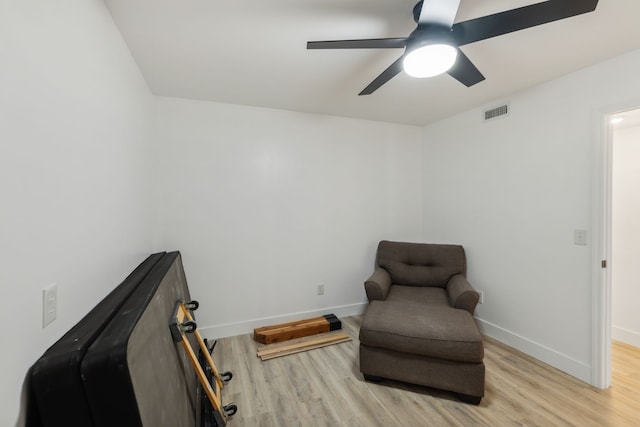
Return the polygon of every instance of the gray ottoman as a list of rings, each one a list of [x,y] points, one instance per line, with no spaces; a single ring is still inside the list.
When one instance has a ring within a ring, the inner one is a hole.
[[[484,395],[484,369],[483,358],[484,354],[482,338],[471,315],[464,310],[441,306],[431,306],[426,309],[422,304],[410,304],[391,301],[372,301],[366,311],[360,331],[360,369],[369,379],[386,378],[452,391],[460,394],[463,400],[473,402]]]

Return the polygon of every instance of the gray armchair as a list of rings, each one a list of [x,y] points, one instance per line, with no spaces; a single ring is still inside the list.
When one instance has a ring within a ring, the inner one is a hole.
[[[380,381],[385,378],[456,392],[464,402],[478,404],[484,395],[485,368],[483,361],[484,353],[482,339],[472,316],[480,296],[466,280],[466,258],[462,246],[381,241],[378,247],[375,272],[364,284],[369,303],[360,329],[360,369],[367,381]]]

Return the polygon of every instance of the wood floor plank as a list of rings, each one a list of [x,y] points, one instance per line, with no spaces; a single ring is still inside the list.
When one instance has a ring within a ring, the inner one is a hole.
[[[263,362],[255,356],[259,347],[250,334],[220,339],[214,354],[214,361],[221,371],[233,370],[233,380],[223,388],[223,403],[237,402],[239,411],[229,420],[228,427],[278,427],[341,426],[345,427],[468,426],[640,426],[640,349],[614,341],[613,350],[613,387],[607,390],[599,390],[524,354],[489,338],[485,338],[486,385],[484,398],[479,406],[463,404],[453,393],[387,380],[379,384],[364,381],[358,365],[360,316],[342,318],[343,330],[353,341]]]

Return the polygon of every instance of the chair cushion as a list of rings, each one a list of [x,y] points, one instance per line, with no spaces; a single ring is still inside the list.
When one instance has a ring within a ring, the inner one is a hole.
[[[392,285],[385,301],[394,301],[412,303],[419,303],[431,306],[432,305],[451,307],[448,297],[446,289],[439,287],[424,287],[410,286]]]
[[[381,241],[378,247],[377,264],[389,272],[393,284],[413,286],[434,286],[445,287],[448,280],[455,274],[461,274],[466,275],[466,260],[463,247],[458,245],[430,244]]]
[[[426,306],[421,303],[412,303],[386,300],[388,301],[372,301],[367,308],[360,330],[360,342],[365,345],[401,352],[421,355],[454,361],[475,363],[482,362],[484,354],[481,336],[470,313],[464,310],[445,306],[435,305]]]

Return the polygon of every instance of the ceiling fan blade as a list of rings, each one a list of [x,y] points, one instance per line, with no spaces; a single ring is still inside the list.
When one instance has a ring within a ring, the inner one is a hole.
[[[486,79],[483,75],[471,61],[459,48],[456,61],[452,68],[448,70],[448,74],[463,84],[468,87],[472,86]]]
[[[459,46],[498,36],[512,32],[536,26],[594,11],[599,0],[549,0],[544,2],[534,4],[470,20],[454,24],[452,28],[453,36]]]
[[[403,70],[402,61],[405,55],[403,55],[399,58],[390,66],[384,71],[365,88],[357,95],[369,95],[375,91]]]
[[[460,0],[423,0],[419,17],[417,21],[420,24],[439,24],[451,28],[454,22],[457,12],[459,8]]]
[[[404,48],[406,43],[407,38],[384,38],[380,39],[370,39],[348,40],[318,41],[311,41],[307,42],[307,49],[356,49],[379,48]]]

